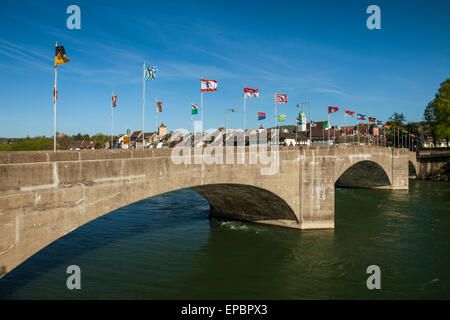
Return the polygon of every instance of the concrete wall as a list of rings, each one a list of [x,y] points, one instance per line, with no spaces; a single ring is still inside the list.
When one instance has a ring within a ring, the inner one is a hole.
[[[4,274],[50,243],[90,221],[119,208],[152,196],[179,189],[191,187],[202,195],[211,203],[211,214],[218,217],[236,219],[303,229],[334,227],[334,201],[335,183],[344,172],[361,161],[374,162],[384,171],[390,183],[386,188],[399,189],[408,189],[408,153],[404,150],[376,147],[325,147],[279,148],[279,172],[274,175],[261,175],[261,169],[270,165],[249,164],[250,157],[259,156],[247,148],[234,148],[234,164],[174,164],[170,156],[173,149],[74,151],[54,153],[50,151],[30,152],[1,152],[0,158],[0,269]],[[237,159],[245,159],[244,164],[238,164]],[[189,158],[194,162],[194,152]],[[364,169],[358,173],[364,175]]]
[[[446,166],[449,167],[450,165],[450,152],[442,152],[432,150],[432,152],[428,151],[429,152],[421,152],[417,159],[417,167],[418,169],[417,174],[418,178],[422,179],[426,179],[430,176],[434,175]]]

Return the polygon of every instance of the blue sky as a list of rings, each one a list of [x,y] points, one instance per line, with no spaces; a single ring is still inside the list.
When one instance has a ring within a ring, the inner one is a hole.
[[[163,100],[163,112],[158,117],[172,130],[179,128],[190,129],[190,102],[200,103],[200,75],[218,81],[218,91],[204,94],[205,128],[224,126],[224,108],[236,108],[238,112],[228,115],[228,127],[239,128],[243,126],[243,86],[260,89],[260,98],[247,100],[247,127],[256,127],[257,112],[266,112],[265,128],[273,125],[274,92],[288,94],[289,103],[278,106],[278,111],[287,115],[286,124],[294,124],[298,110],[295,106],[298,102],[312,100],[312,119],[317,121],[327,119],[327,105],[337,106],[385,120],[394,112],[403,112],[409,121],[421,121],[425,106],[433,97],[441,82],[450,76],[450,1],[444,1],[267,1],[133,1],[30,1],[0,0],[0,137],[13,137],[43,135],[52,136],[53,128],[52,88],[54,79],[53,61],[55,41],[64,46],[70,62],[58,67],[58,100],[57,131],[70,134],[110,132],[111,91],[118,95],[118,107],[115,111],[115,133],[138,130],[142,128],[142,61],[158,66],[157,79],[146,84],[146,131],[155,130],[154,99]],[[68,30],[66,26],[66,7],[76,3],[81,9],[81,30]],[[381,30],[368,30],[366,8],[373,3],[381,8]],[[344,124],[344,112],[331,115],[331,124]]]

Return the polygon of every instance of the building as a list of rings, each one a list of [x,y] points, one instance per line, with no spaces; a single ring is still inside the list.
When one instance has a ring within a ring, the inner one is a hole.
[[[162,122],[160,126],[158,129],[158,135],[159,137],[163,137],[163,136],[167,135],[167,126],[165,126]]]
[[[76,140],[72,142],[71,143],[68,148],[70,150],[84,150],[88,149],[93,150],[95,149],[95,142],[92,141]]]

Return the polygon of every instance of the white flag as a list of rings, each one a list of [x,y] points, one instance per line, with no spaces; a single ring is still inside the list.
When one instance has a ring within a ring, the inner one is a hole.
[[[217,81],[215,80],[209,80],[201,79],[201,90],[202,92],[209,91],[216,91],[217,89]]]

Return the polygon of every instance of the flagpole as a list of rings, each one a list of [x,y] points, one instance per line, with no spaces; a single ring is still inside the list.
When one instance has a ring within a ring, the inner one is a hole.
[[[54,88],[54,127],[53,131],[54,137],[54,152],[56,152],[56,109],[57,91],[57,68],[56,63],[54,69],[55,69]],[[58,44],[55,41],[55,51],[56,53],[56,48]]]
[[[245,89],[244,91],[244,134],[245,132]],[[245,88],[245,83],[244,85],[244,90]]]
[[[142,148],[144,151],[145,135],[145,129],[144,124],[145,124],[144,120],[145,110],[145,60],[143,63],[143,87],[142,106],[142,126],[143,130],[142,131],[143,135],[142,140]]]
[[[193,118],[192,111],[193,113],[192,109],[193,107],[192,106],[193,102],[191,102],[191,110],[190,119],[191,129],[193,132],[193,122],[192,124],[193,120]]]
[[[328,127],[327,125],[328,133],[328,139],[327,144],[329,143],[330,137],[330,127],[331,129],[330,120],[330,115],[328,112]]]
[[[113,121],[113,100],[111,103],[111,149],[113,149]],[[114,95],[112,91],[112,99],[114,99]]]
[[[345,133],[344,140],[344,144],[346,144],[347,129],[346,126],[346,118],[345,109],[344,111],[344,119]]]
[[[201,117],[202,129],[201,136],[203,139],[203,119],[204,121],[203,112],[203,95],[202,86],[201,88]],[[201,86],[202,84],[202,74],[201,76]]]
[[[158,137],[158,113],[159,109],[157,97],[155,97],[155,104],[156,102],[155,109],[155,132]]]
[[[359,129],[359,127],[358,114],[357,117],[357,132],[358,138],[357,141],[359,147],[360,144]]]
[[[312,144],[312,128],[311,113],[311,103],[309,100],[309,114],[310,130],[310,147]]]
[[[277,96],[276,92],[274,98],[275,102],[274,100],[275,104],[274,102],[275,112],[275,129],[278,130],[278,121],[277,116],[278,118],[277,111]]]

